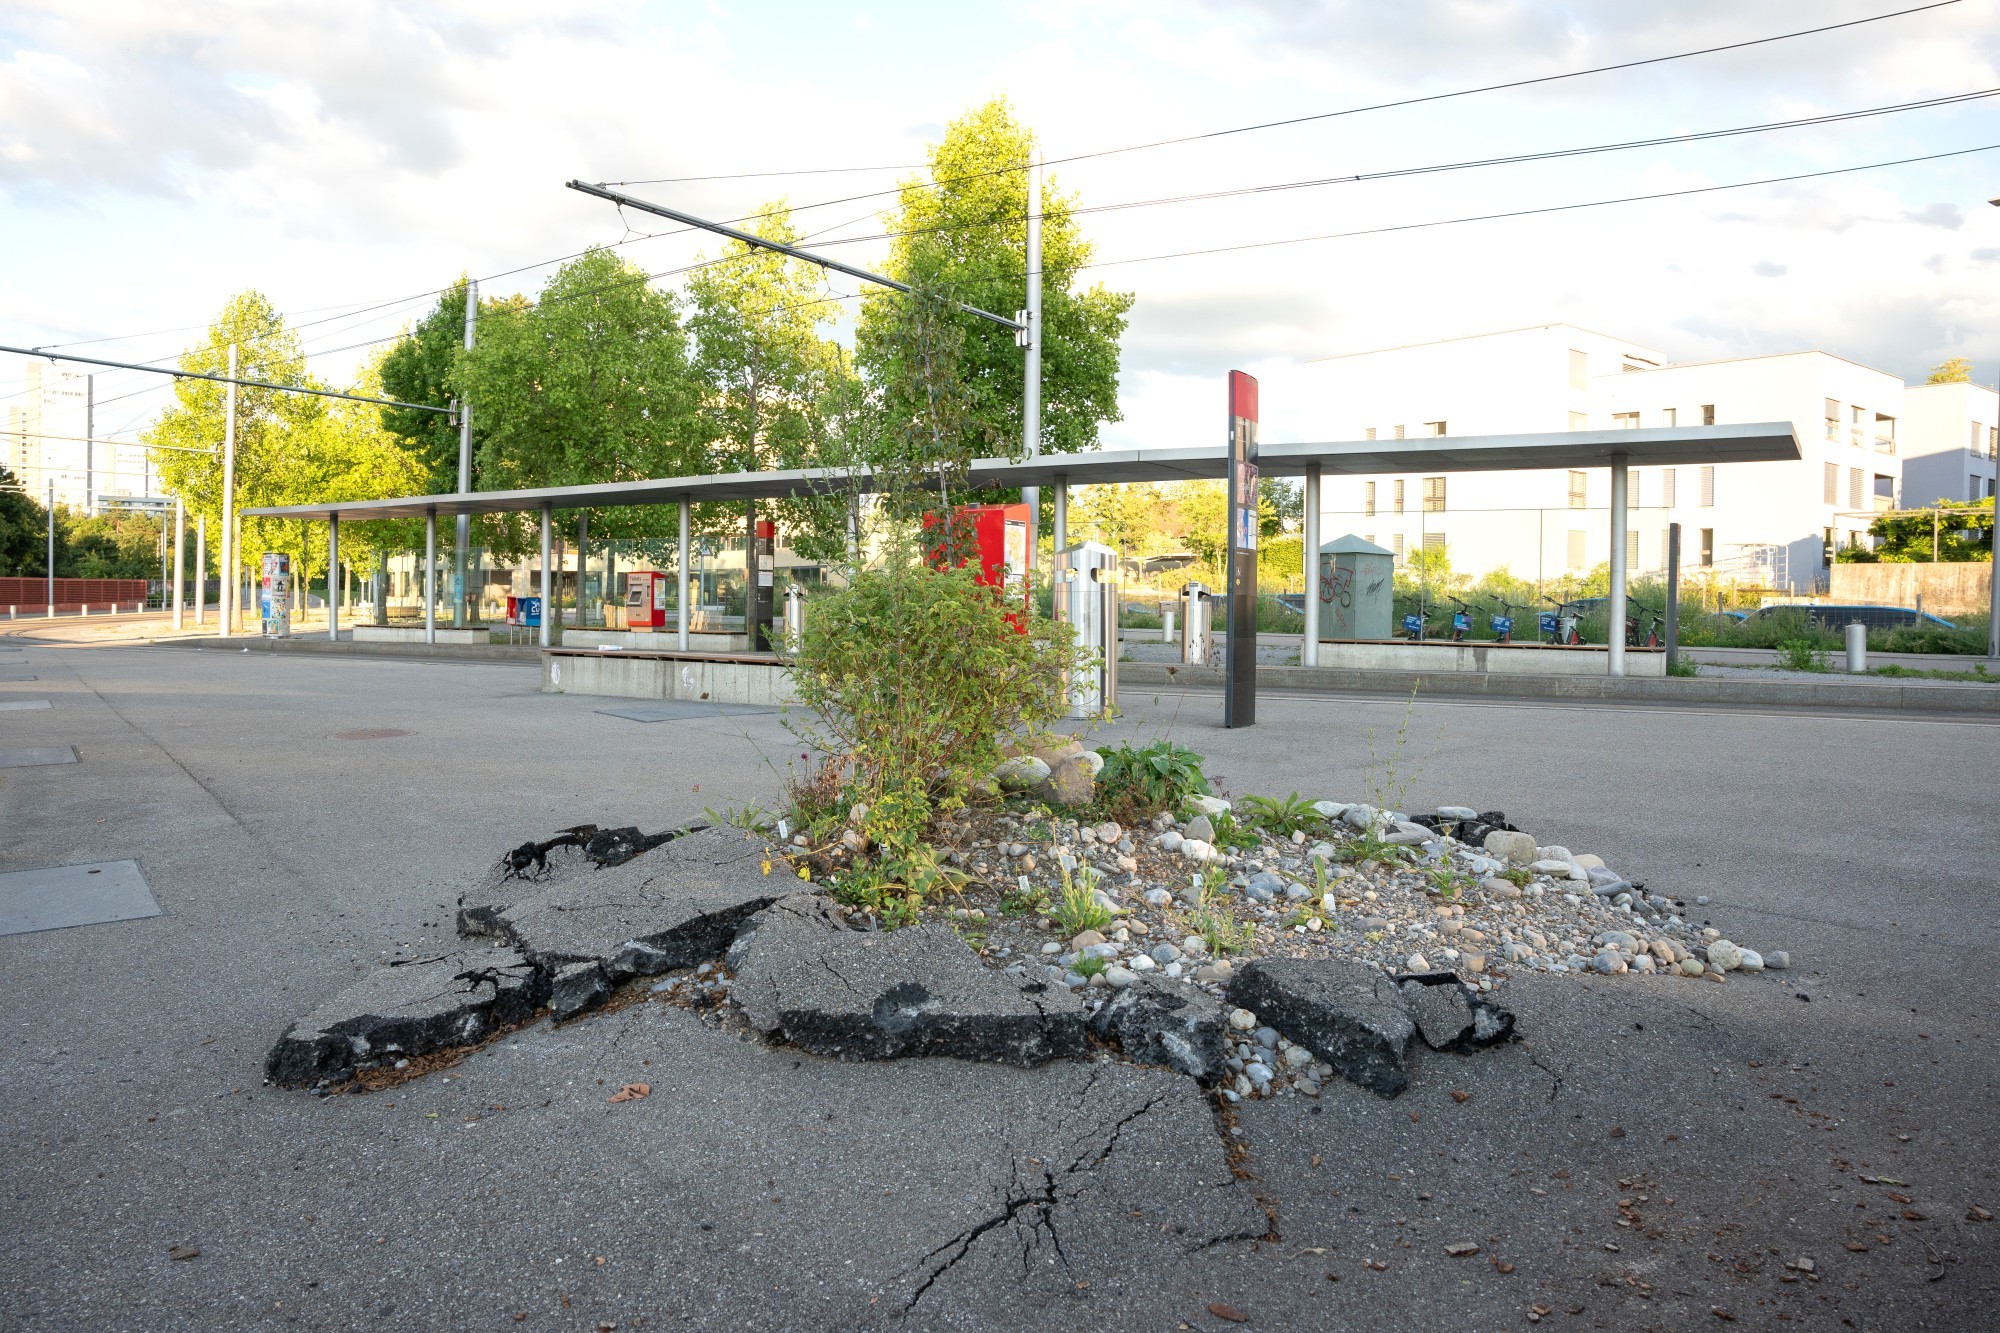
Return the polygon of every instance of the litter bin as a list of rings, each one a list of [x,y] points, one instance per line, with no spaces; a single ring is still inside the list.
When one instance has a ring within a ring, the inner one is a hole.
[[[1113,549],[1100,543],[1086,541],[1057,552],[1053,606],[1056,622],[1070,626],[1077,644],[1094,659],[1073,673],[1070,680],[1070,718],[1098,718],[1107,716],[1116,706],[1118,643],[1118,555]]]
[[[805,598],[803,586],[795,582],[788,585],[786,590],[782,642],[782,652],[788,657],[795,657],[801,652],[804,627],[804,606]]]
[[[1192,665],[1207,665],[1212,644],[1212,605],[1213,593],[1197,582],[1189,582],[1181,594],[1182,622],[1182,663]]]

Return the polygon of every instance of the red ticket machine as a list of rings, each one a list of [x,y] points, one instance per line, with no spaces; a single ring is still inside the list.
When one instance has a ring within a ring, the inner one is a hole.
[[[1029,508],[1024,504],[959,506],[954,512],[961,549],[960,564],[972,563],[976,552],[978,571],[976,582],[999,589],[1004,603],[1026,615],[1030,608],[1027,573],[1029,569],[1028,532]],[[926,516],[925,526],[934,541],[942,538],[940,518],[934,514]],[[945,554],[941,541],[933,550],[933,560],[941,560]]]
[[[665,629],[671,600],[672,579],[669,574],[658,571],[633,571],[626,574],[626,628],[630,630],[659,631]]]

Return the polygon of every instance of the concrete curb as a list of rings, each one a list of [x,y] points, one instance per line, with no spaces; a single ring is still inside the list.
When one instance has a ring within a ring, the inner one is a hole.
[[[1692,678],[1593,677],[1459,674],[1292,667],[1258,666],[1259,689],[1407,693],[1537,699],[1578,699],[1721,704],[1741,704],[2000,715],[2000,687],[1958,686],[1945,683],[1888,685],[1780,681],[1762,682]],[[1167,664],[1120,662],[1120,686],[1148,688],[1169,686],[1219,690],[1223,680],[1220,668],[1178,666],[1170,676]]]
[[[219,649],[248,648],[256,652],[271,652],[346,655],[369,657],[447,659],[462,661],[533,664],[539,662],[541,650],[532,644],[483,646],[404,644],[395,643],[335,641],[309,638],[264,639],[245,636],[226,639],[207,637],[157,641],[152,646]]]

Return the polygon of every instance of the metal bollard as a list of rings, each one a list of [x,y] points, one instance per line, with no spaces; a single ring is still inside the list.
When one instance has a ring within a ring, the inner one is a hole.
[[[1176,623],[1177,613],[1175,609],[1170,608],[1163,610],[1162,619],[1162,643],[1172,643],[1176,641]]]
[[[1867,627],[1863,623],[1855,622],[1847,625],[1845,629],[1846,649],[1846,670],[1850,673],[1859,674],[1867,671]]]

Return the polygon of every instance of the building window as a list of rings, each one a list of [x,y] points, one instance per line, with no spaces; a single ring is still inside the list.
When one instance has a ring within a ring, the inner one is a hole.
[[[1568,530],[1567,535],[1566,566],[1569,570],[1581,570],[1584,566],[1586,547],[1586,534],[1580,530]]]
[[[1640,413],[1635,412],[1612,413],[1612,419],[1613,429],[1638,429],[1640,424]]]
[[[1405,481],[1397,478],[1393,483],[1393,512],[1400,514],[1405,512]]]
[[[1394,427],[1394,438],[1400,440],[1406,438],[1406,431],[1404,426],[1400,424]]]
[[[1371,516],[1375,515],[1377,510],[1377,483],[1373,480],[1365,482],[1364,493],[1364,515]]]
[[[1853,406],[1851,414],[1850,440],[1853,445],[1859,446],[1864,444],[1865,424],[1867,420],[1866,410],[1859,406]]]
[[[1841,438],[1840,426],[1841,422],[1841,404],[1836,400],[1830,398],[1825,400],[1823,409],[1825,436],[1828,440],[1837,441]]]
[[[1849,468],[1848,509],[1857,511],[1863,508],[1864,471],[1859,468]]]
[[[1583,350],[1570,349],[1568,359],[1569,387],[1578,390],[1587,390],[1589,386],[1588,357]]]
[[[1625,545],[1625,564],[1628,575],[1637,569],[1639,547],[1639,536],[1638,532],[1627,530]]]
[[[1975,422],[1970,424],[1970,440],[1969,447],[1974,456],[1979,456],[1983,451],[1983,439],[1985,432],[1981,425]]]
[[[1447,423],[1442,421],[1424,423],[1426,434],[1431,437],[1444,437],[1447,433]]]
[[[1662,425],[1670,428],[1677,426],[1677,409],[1669,407],[1662,410]]]
[[[1586,412],[1571,411],[1568,415],[1569,427],[1570,431],[1580,431],[1588,428],[1588,417]]]
[[[1874,417],[1875,427],[1875,448],[1880,452],[1893,454],[1896,449],[1896,418],[1877,412]]]
[[[1375,534],[1371,532],[1363,534],[1363,541],[1373,544],[1375,540]]]
[[[1442,476],[1425,477],[1423,484],[1424,488],[1423,507],[1425,512],[1444,512],[1446,508],[1446,478]]]
[[[1427,552],[1435,551],[1441,553],[1446,550],[1445,534],[1438,532],[1427,532],[1423,539],[1423,549]]]
[[[1823,464],[1823,503],[1830,505],[1837,505],[1839,501],[1839,467],[1836,463],[1828,462]]]
[[[1391,542],[1393,555],[1395,563],[1399,564],[1403,562],[1405,554],[1405,536],[1401,532],[1392,536]]]
[[[1712,567],[1714,563],[1714,530],[1710,528],[1702,528],[1700,532],[1699,563],[1702,568]]]
[[[1580,470],[1570,470],[1568,474],[1568,508],[1579,509],[1587,508],[1588,485],[1587,472]]]
[[[1713,507],[1715,503],[1715,465],[1703,465],[1700,474],[1700,496],[1699,503],[1701,507]]]
[[[1373,441],[1377,439],[1377,428],[1373,427],[1369,427],[1365,429],[1364,438],[1369,441]]]
[[[1712,426],[1716,424],[1716,409],[1714,404],[1707,404],[1701,406],[1702,426]]]
[[[1661,503],[1664,508],[1673,509],[1677,502],[1677,483],[1676,468],[1664,468],[1661,473]]]

